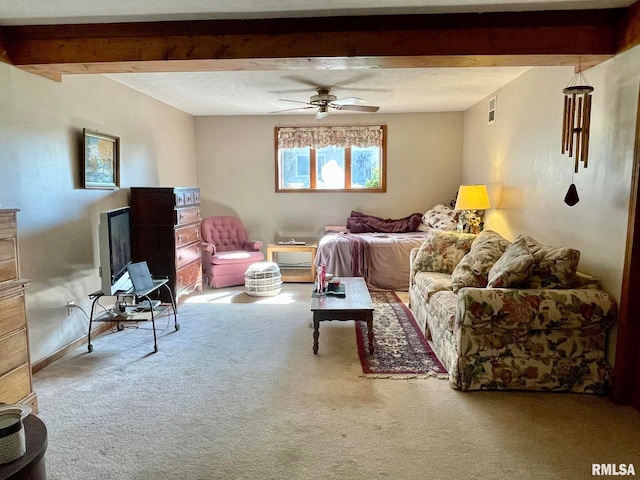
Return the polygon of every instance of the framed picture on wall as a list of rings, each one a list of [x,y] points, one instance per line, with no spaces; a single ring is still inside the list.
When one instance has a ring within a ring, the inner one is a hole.
[[[84,139],[83,148],[83,170],[84,188],[109,189],[113,189],[118,188],[120,184],[119,171],[119,137],[110,135],[87,129],[83,129],[83,135]]]

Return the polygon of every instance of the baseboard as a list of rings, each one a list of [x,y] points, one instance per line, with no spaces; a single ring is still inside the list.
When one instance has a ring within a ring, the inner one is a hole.
[[[87,334],[83,335],[83,336],[61,348],[44,358],[36,362],[32,363],[31,367],[32,369],[32,375],[38,372],[47,366],[60,359],[66,355],[66,354],[82,345],[87,343]],[[91,336],[94,337],[110,329],[112,323],[106,322],[102,323],[91,332]]]

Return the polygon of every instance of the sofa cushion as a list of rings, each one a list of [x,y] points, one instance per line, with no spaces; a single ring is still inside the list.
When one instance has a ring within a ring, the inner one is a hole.
[[[488,282],[488,274],[491,268],[506,250],[511,243],[496,232],[489,230],[483,230],[473,242],[469,251],[455,268],[452,273],[452,288],[455,293],[461,288],[466,287],[486,287]]]
[[[416,272],[423,271],[447,273],[452,273],[454,269],[463,257],[467,254],[476,235],[444,231],[433,229],[429,233],[420,247],[414,261],[413,268]]]
[[[446,329],[453,332],[454,322],[455,324],[456,311],[457,295],[451,291],[441,291],[433,294],[429,301],[429,305],[433,310],[435,312],[439,322],[445,322],[442,324],[446,325]]]
[[[239,263],[246,264],[253,261],[261,261],[264,259],[264,255],[261,251],[253,252],[242,250],[235,250],[233,251],[224,251],[212,256],[211,261],[212,264],[235,264]]]
[[[597,278],[590,275],[585,274],[581,272],[577,271],[575,276],[571,283],[569,288],[573,288],[592,289],[602,290],[602,286],[601,281]]]
[[[535,262],[527,284],[528,288],[566,288],[570,287],[575,277],[580,257],[580,252],[576,249],[565,247],[556,247],[543,245],[531,237],[523,235]]]
[[[517,287],[523,284],[529,277],[534,264],[534,259],[523,235],[519,235],[513,243],[505,251],[489,271],[487,287],[492,288],[496,288]]]
[[[445,290],[451,290],[451,276],[450,274],[435,272],[418,272],[414,277],[414,285],[423,297],[428,301],[433,293]]]

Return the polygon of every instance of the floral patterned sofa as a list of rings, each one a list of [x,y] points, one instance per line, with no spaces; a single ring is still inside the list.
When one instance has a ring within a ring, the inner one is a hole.
[[[605,357],[606,335],[616,316],[616,305],[612,296],[602,290],[596,278],[577,272],[580,253],[572,248],[558,248],[542,245],[529,236],[520,235],[511,243],[495,232],[487,230],[477,235],[434,230],[421,246],[412,250],[410,258],[410,307],[424,332],[432,340],[435,352],[449,372],[450,383],[453,388],[463,390],[500,390],[504,389],[603,393],[610,368]]]

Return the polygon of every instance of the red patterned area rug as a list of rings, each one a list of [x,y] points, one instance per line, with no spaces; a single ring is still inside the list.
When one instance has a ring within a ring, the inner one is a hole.
[[[433,377],[448,378],[447,372],[429,345],[417,324],[412,313],[394,292],[388,291],[370,293],[375,307],[373,319],[374,341],[374,352],[372,356],[368,351],[367,329],[366,322],[356,322],[356,335],[358,351],[363,371],[363,376],[375,378],[387,378],[400,379]]]

